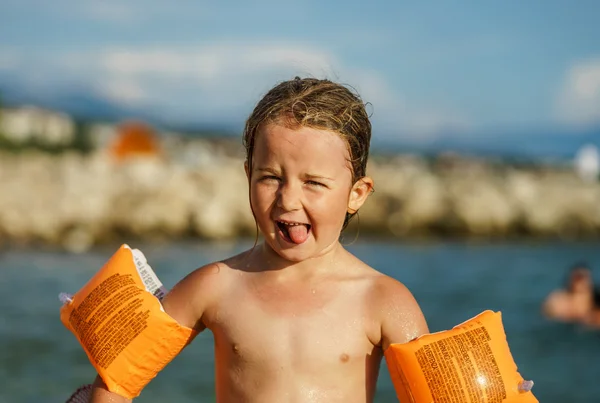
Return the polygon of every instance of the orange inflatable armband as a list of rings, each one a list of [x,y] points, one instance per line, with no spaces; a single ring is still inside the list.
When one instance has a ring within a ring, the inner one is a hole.
[[[392,344],[385,352],[386,362],[399,400],[404,403],[539,403],[531,391],[534,382],[524,380],[519,373],[508,346],[500,312],[495,312],[487,310],[450,330],[424,335],[410,342],[401,344]]]
[[[63,305],[60,312],[61,321],[76,337],[84,349],[90,361],[110,391],[130,399],[137,397],[143,388],[192,340],[196,333],[193,329],[181,325],[163,311],[160,299],[165,295],[165,290],[141,252],[126,245],[122,245],[103,267],[75,295],[60,294]]]

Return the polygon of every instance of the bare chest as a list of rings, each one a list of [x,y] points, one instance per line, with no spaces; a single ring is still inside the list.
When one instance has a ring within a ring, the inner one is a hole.
[[[271,363],[282,368],[292,368],[296,371],[303,369],[360,362],[364,366],[365,359],[372,355],[374,348],[370,334],[376,332],[376,325],[370,321],[368,313],[361,302],[360,293],[342,293],[331,290],[307,287],[291,289],[272,287],[258,287],[240,290],[222,301],[217,307],[207,314],[207,324],[214,334],[217,354],[244,362],[267,366]]]

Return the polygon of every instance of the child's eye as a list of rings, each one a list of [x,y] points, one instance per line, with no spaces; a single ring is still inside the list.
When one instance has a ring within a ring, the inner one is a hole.
[[[310,180],[306,182],[308,185],[320,187],[325,187],[325,184],[312,180]]]
[[[267,175],[262,177],[261,176],[261,181],[278,181],[279,179],[278,177],[271,175]]]

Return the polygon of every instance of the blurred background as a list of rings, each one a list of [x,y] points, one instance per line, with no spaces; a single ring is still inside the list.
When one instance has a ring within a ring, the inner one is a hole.
[[[600,23],[600,3],[594,1],[412,2],[397,1],[295,2],[276,1],[238,2],[78,1],[2,0],[0,8],[0,324],[0,402],[61,402],[95,374],[75,338],[60,324],[58,292],[76,292],[124,242],[141,249],[160,278],[169,287],[199,265],[234,254],[253,244],[255,228],[248,206],[241,137],[244,121],[260,97],[277,82],[299,75],[333,79],[357,89],[372,113],[373,137],[369,170],[377,189],[341,240],[362,260],[405,283],[419,300],[433,332],[448,329],[486,309],[501,310],[511,351],[523,377],[535,380],[534,393],[543,403],[600,402],[600,329],[585,323],[562,323],[543,315],[543,302],[552,291],[566,287],[569,266],[584,261],[598,284],[600,265]],[[154,380],[136,402],[214,402],[212,336],[206,332]],[[384,362],[376,402],[397,401]]]

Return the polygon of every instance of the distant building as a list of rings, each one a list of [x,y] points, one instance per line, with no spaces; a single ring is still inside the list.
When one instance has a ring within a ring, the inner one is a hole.
[[[68,115],[31,106],[24,107],[5,109],[0,110],[0,134],[13,143],[19,144],[31,141],[37,141],[44,144],[51,145],[66,145],[73,142],[75,134],[75,123]]]
[[[597,181],[600,173],[600,154],[596,146],[589,144],[582,147],[576,154],[574,163],[576,171],[581,178],[586,181]]]

